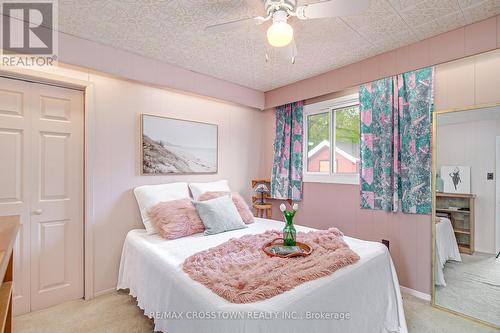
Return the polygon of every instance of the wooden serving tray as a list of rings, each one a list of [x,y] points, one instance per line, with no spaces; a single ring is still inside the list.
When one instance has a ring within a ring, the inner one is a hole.
[[[284,255],[276,254],[270,251],[271,246],[279,245],[283,246],[284,242],[283,238],[276,238],[262,247],[262,249],[268,256],[273,257],[287,258],[298,257],[303,257],[307,256],[311,254],[313,250],[310,246],[304,243],[298,242],[296,242],[296,246],[297,246],[303,250],[303,252],[296,252]]]

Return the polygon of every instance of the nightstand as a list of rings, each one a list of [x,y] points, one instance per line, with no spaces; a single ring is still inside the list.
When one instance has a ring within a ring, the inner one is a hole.
[[[264,213],[266,214],[266,218],[271,219],[272,217],[272,204],[267,203],[263,204],[261,204],[257,202],[255,202],[254,204],[253,202],[253,207],[255,210],[255,216],[258,217],[264,217]]]

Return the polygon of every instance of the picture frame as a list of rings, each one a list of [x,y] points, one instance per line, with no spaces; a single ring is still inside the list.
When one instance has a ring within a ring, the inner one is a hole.
[[[471,194],[470,173],[470,166],[441,166],[441,177],[444,183],[444,193],[465,194]]]
[[[218,170],[218,125],[214,124],[149,114],[141,114],[141,153],[141,162],[140,167],[142,175],[216,174]]]

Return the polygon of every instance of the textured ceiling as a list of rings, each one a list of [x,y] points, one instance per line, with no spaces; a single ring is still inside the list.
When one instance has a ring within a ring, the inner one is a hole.
[[[59,0],[59,28],[63,32],[123,49],[197,72],[209,75],[262,91],[266,91],[317,75],[342,66],[487,18],[500,13],[500,0],[372,0],[369,10],[358,16],[300,21],[294,18],[288,22],[294,27],[298,53],[296,63],[292,65],[266,44],[265,32],[269,23],[251,28],[219,34],[208,34],[203,31],[205,26],[241,18],[264,15],[263,1],[257,0]],[[319,2],[313,0],[303,1],[298,0],[299,4]],[[269,61],[265,59],[266,51],[271,53]]]

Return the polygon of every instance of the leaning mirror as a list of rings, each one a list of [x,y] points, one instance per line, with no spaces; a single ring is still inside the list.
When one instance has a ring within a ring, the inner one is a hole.
[[[433,156],[434,189],[433,238],[433,305],[443,309],[500,329],[500,181],[496,181],[500,171],[500,105],[491,107],[454,111],[436,111],[434,115]]]

